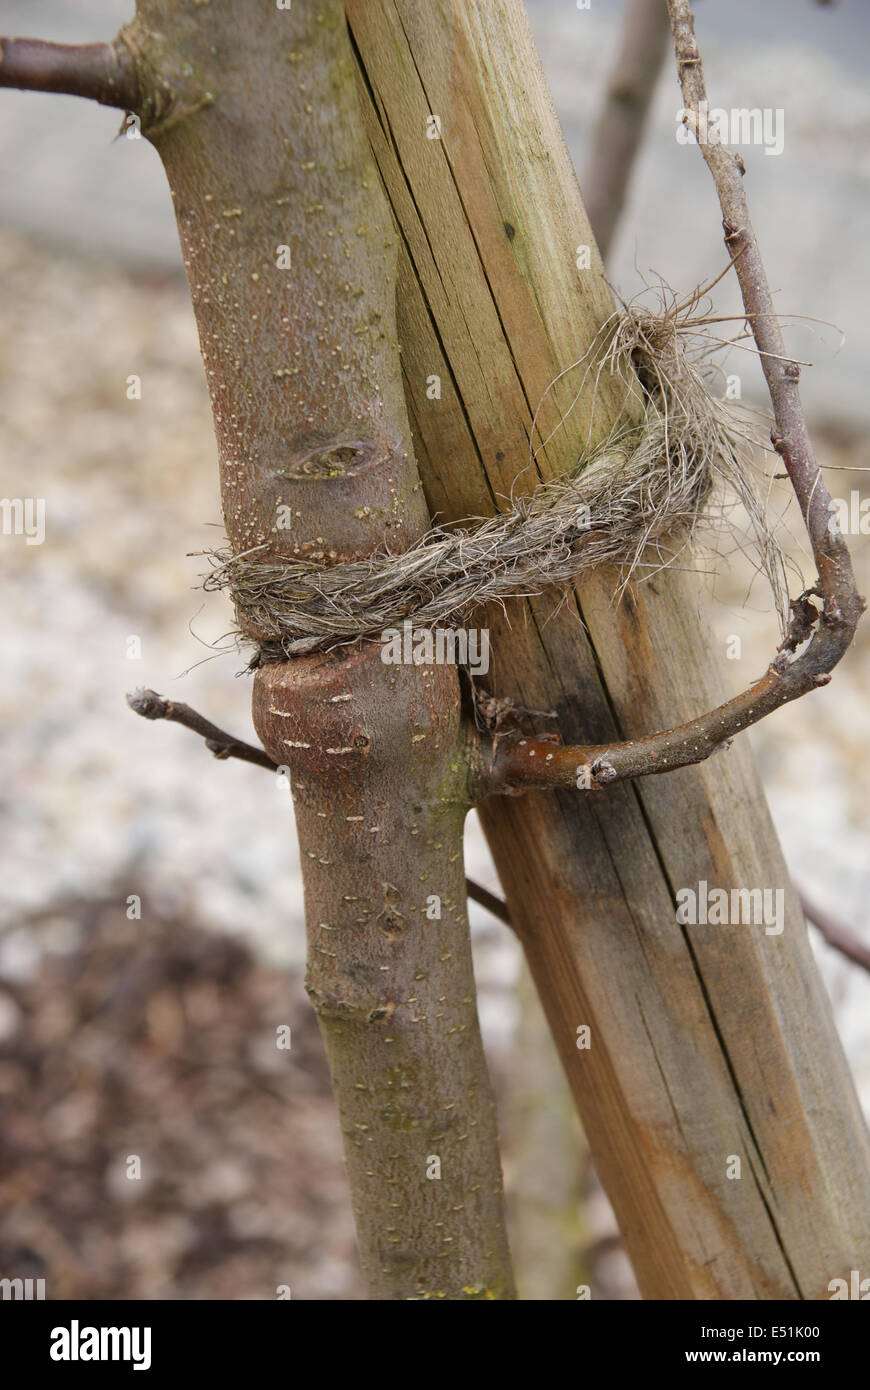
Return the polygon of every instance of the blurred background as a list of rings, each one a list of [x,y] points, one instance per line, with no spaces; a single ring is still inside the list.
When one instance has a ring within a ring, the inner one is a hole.
[[[226,636],[232,619],[225,598],[201,592],[202,552],[223,538],[209,406],[168,193],[157,157],[146,141],[119,136],[120,114],[66,97],[0,91],[0,493],[47,499],[45,544],[2,536],[0,709],[0,1276],[46,1278],[48,1298],[271,1298],[282,1283],[299,1299],[361,1298],[339,1135],[317,1028],[302,988],[304,945],[301,888],[290,799],[282,780],[239,762],[214,762],[194,734],[134,717],[124,694],[147,685],[253,742],[245,661]],[[793,354],[814,363],[804,374],[805,398],[831,493],[859,507],[867,493],[870,345],[865,229],[870,211],[870,10],[862,0],[822,6],[807,0],[698,0],[697,24],[712,100],[718,106],[783,108],[786,140],[780,156],[744,149],[754,221],[782,312]],[[567,1300],[584,1281],[598,1298],[637,1296],[510,931],[470,905],[482,1026],[499,1099],[514,1248],[524,1297]],[[750,733],[787,859],[801,890],[870,947],[870,807],[865,770],[870,749],[870,622],[828,688],[777,714]],[[683,294],[724,267],[718,207],[706,169],[675,140],[679,93],[667,62],[642,131],[642,148],[607,268],[626,299],[661,277]],[[530,17],[580,178],[621,33],[622,0],[529,0]],[[767,601],[737,553],[708,580],[711,639],[726,655],[735,692],[764,670],[776,635]],[[108,39],[132,13],[132,0],[0,0],[0,32],[74,41]],[[870,1111],[870,975],[810,931],[862,1101]],[[474,816],[467,834],[468,874],[497,891],[498,884]],[[725,370],[741,374],[746,399],[763,399],[750,355],[733,349]],[[870,542],[851,534],[862,591],[870,592]],[[787,515],[783,543],[804,566],[797,525]],[[734,286],[716,287],[716,312],[736,311]],[[291,1026],[292,1050],[276,1050],[275,1029]],[[128,1179],[128,1155],[141,1156],[142,1178]],[[141,378],[141,399],[128,399],[128,377]]]

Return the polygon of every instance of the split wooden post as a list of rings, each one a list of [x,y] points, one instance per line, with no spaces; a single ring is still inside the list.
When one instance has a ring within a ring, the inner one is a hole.
[[[820,1298],[833,1278],[870,1265],[870,1160],[864,1123],[748,747],[739,743],[707,764],[588,795],[559,792],[489,800],[480,810],[506,894],[642,1290],[648,1298]],[[418,461],[431,508],[447,519],[495,512],[515,481],[520,492],[571,467],[590,439],[603,436],[626,408],[620,384],[602,377],[593,421],[588,387],[567,415],[580,376],[563,378],[539,416],[540,438],[553,437],[528,468],[531,416],[554,377],[583,355],[613,306],[522,6],[515,0],[472,6],[453,0],[422,8],[409,0],[349,0],[348,12],[366,96],[368,133],[405,243],[399,276],[399,334]],[[698,580],[673,571],[659,575],[613,607],[616,576],[602,573],[584,582],[562,608],[548,595],[491,615],[494,691],[532,709],[554,709],[566,744],[640,736],[695,716],[722,700],[722,679],[703,619]],[[676,920],[676,892],[703,882],[728,890],[766,887],[784,892],[784,930],[771,936],[758,926],[681,926]],[[591,1047],[579,1049],[581,1027],[591,1029]]]

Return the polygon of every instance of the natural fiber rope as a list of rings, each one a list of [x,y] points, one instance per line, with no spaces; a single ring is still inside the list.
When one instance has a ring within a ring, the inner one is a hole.
[[[364,560],[326,565],[300,560],[259,560],[256,553],[220,556],[204,587],[230,589],[241,628],[259,634],[262,660],[282,659],[377,635],[410,619],[416,628],[430,628],[461,618],[480,604],[534,595],[548,587],[563,585],[602,563],[634,570],[647,547],[677,533],[692,534],[718,477],[724,480],[747,508],[762,551],[761,564],[773,580],[778,557],[740,460],[740,429],[708,391],[688,357],[677,325],[668,318],[621,316],[608,354],[609,366],[630,364],[648,387],[646,417],[641,426],[625,429],[585,455],[571,475],[541,485],[529,496],[515,499],[508,511],[463,527],[433,527],[416,545],[399,554],[380,552]]]

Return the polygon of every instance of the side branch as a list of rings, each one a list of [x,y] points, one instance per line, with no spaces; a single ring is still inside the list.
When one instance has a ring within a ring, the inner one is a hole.
[[[849,960],[870,972],[870,948],[845,926],[801,893],[801,905],[806,917],[818,930],[827,944],[838,951]]]
[[[793,617],[789,634],[764,676],[745,691],[692,721],[634,740],[591,746],[561,746],[546,738],[524,738],[513,735],[479,738],[477,773],[481,796],[523,790],[561,788],[596,791],[616,781],[666,772],[704,761],[719,749],[727,748],[734,736],[788,702],[830,682],[830,670],[842,654],[841,643],[842,619],[826,620],[805,595],[792,602]],[[809,636],[818,620],[819,626],[801,658],[789,660],[796,647]]]
[[[138,81],[132,55],[120,42],[68,45],[27,38],[0,38],[0,87],[74,95],[91,99],[105,105],[126,110],[136,110],[139,97]]]
[[[818,573],[817,585],[792,601],[790,630],[764,677],[732,700],[685,724],[637,740],[594,747],[561,748],[546,741],[510,736],[481,741],[479,770],[481,794],[550,787],[596,790],[615,781],[663,772],[703,761],[737,734],[781,706],[824,684],[850,644],[866,602],[857,594],[849,551],[833,517],[830,496],[815,458],[799,393],[800,366],[788,356],[767,276],[749,216],[742,160],[725,146],[717,130],[710,129],[702,113],[709,110],[701,60],[695,44],[694,23],[688,0],[668,0],[687,126],[694,132],[715,183],[722,211],[726,246],[737,274],[746,315],[761,361],[775,417],[771,443],[786,465],[805,523]]]
[[[127,705],[136,713],[149,720],[165,720],[177,723],[202,737],[206,746],[218,760],[236,758],[277,773],[279,765],[261,748],[238,739],[220,728],[184,702],[172,702],[151,689],[140,689],[127,695]],[[507,925],[512,926],[510,915],[504,900],[469,878],[465,878],[467,896],[481,905],[493,916]]]
[[[200,735],[205,741],[206,746],[216,758],[223,760],[232,757],[275,771],[277,766],[263,749],[234,738],[183,702],[174,702],[162,697],[152,690],[144,688],[127,695],[127,703],[134,712],[149,720],[164,720],[177,723]]]
[[[819,576],[819,595],[824,601],[823,626],[826,630],[826,669],[832,669],[849,644],[865,604],[856,592],[849,550],[832,517],[831,500],[814,454],[799,392],[800,367],[788,355],[767,276],[750,217],[743,181],[745,170],[742,159],[727,148],[716,129],[709,129],[700,112],[709,110],[701,59],[696,46],[693,17],[687,0],[668,0],[687,126],[694,131],[716,186],[722,212],[726,246],[734,261],[748,323],[756,343],[771,400],[775,424],[770,440],[785,464],[804,518]],[[823,635],[819,632],[810,647]]]
[[[147,719],[174,722],[202,736],[207,747],[219,761],[231,758],[240,759],[274,772],[280,769],[264,749],[237,739],[214,724],[185,703],[170,701],[151,690],[143,689],[127,695],[127,703],[134,712]],[[839,922],[813,904],[801,893],[801,904],[806,918],[816,926],[828,944],[855,963],[870,971],[870,950]],[[558,755],[567,760],[569,771],[577,755],[586,755],[585,767],[592,771],[596,749],[561,749],[543,739],[524,739],[514,750],[521,763],[520,754],[542,758],[547,770],[556,767],[556,778],[562,778]],[[493,916],[515,930],[506,901],[467,877],[465,883],[468,898],[477,902]],[[565,785],[563,779],[543,785]],[[601,765],[598,770],[606,781],[606,775]]]

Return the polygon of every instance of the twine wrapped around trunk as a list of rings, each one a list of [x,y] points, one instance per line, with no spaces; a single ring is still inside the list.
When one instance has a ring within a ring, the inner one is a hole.
[[[447,527],[435,526],[415,545],[402,553],[378,552],[362,560],[326,565],[304,560],[258,560],[262,548],[238,556],[219,552],[203,587],[229,589],[241,628],[260,636],[260,661],[279,660],[377,635],[410,620],[419,629],[454,623],[482,604],[535,595],[552,586],[563,586],[602,563],[620,566],[626,583],[653,547],[655,567],[666,566],[693,535],[714,490],[729,494],[745,508],[761,568],[769,578],[782,614],[784,587],[783,562],[750,479],[744,421],[710,393],[696,364],[710,349],[687,349],[689,325],[673,314],[615,314],[606,326],[610,346],[592,365],[621,374],[630,392],[643,392],[644,416],[641,425],[626,427],[584,454],[570,474],[539,485],[529,496],[513,498],[510,508],[494,517]]]

